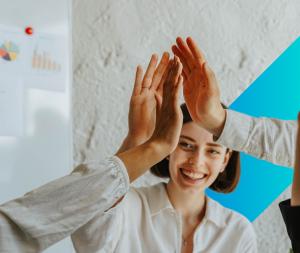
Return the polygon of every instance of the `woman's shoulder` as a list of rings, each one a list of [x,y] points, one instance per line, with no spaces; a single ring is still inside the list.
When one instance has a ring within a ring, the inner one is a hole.
[[[126,197],[129,204],[133,202],[137,203],[138,201],[138,206],[143,207],[145,211],[146,210],[149,210],[150,214],[154,214],[165,208],[171,207],[166,191],[165,186],[166,185],[162,182],[156,184],[148,186],[138,187],[131,187],[129,192]]]
[[[257,252],[257,241],[256,234],[253,227],[252,223],[244,216],[236,211],[228,208],[213,200],[208,198],[207,205],[206,214],[208,218],[206,219],[213,221],[217,230],[219,235],[222,234],[225,238],[225,240],[234,242],[236,243],[235,247],[239,248],[239,252]]]
[[[145,195],[154,194],[159,192],[164,191],[164,183],[162,182],[160,182],[155,184],[144,186],[132,186],[131,185],[130,190],[135,192],[139,194]]]
[[[245,229],[249,230],[253,230],[253,228],[252,224],[245,216],[238,212],[224,206],[218,202],[210,198],[207,198],[207,207],[206,214],[209,218],[217,223],[222,226],[233,226],[237,229],[245,230]]]
[[[158,200],[162,198],[166,195],[165,191],[164,184],[163,182],[152,185],[139,187],[131,186],[129,192],[129,197],[139,198],[141,200],[148,202],[153,202],[154,200]]]

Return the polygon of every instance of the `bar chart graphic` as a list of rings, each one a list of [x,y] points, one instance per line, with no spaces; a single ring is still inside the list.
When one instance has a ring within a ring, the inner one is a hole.
[[[40,51],[36,49],[35,49],[33,53],[32,60],[32,66],[31,66],[33,70],[40,71],[55,73],[57,73],[61,72],[61,64],[56,61],[55,60],[50,53],[49,53],[45,51]]]

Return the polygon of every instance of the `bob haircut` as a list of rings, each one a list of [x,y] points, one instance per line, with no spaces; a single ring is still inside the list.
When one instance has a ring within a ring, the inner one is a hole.
[[[216,179],[213,183],[209,188],[217,192],[226,193],[232,192],[238,184],[240,177],[240,156],[238,151],[232,151],[232,154],[224,171],[219,173],[218,177]],[[170,178],[169,169],[169,162],[166,158],[161,161],[155,165],[150,168],[151,173],[158,177],[165,178]],[[188,123],[193,121],[188,111],[186,104],[185,103],[181,105],[181,109],[183,114],[183,124]],[[227,107],[222,104],[223,108],[226,109]],[[229,152],[229,149],[226,150]]]

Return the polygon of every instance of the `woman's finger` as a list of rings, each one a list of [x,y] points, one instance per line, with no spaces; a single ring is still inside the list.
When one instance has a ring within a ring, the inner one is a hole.
[[[173,81],[173,84],[176,85],[180,76],[182,73],[182,71],[183,67],[181,62],[180,61],[179,57],[175,56],[176,68],[176,70]]]
[[[182,70],[182,65],[177,56],[176,55],[174,59],[175,63],[174,70],[170,80],[170,90],[173,91],[174,91],[178,81],[180,74],[181,76]]]
[[[195,41],[190,37],[188,37],[186,41],[187,41],[187,44],[194,57],[198,62],[199,60],[200,65],[201,65],[205,62],[205,58],[203,53],[198,47]]]
[[[151,89],[156,90],[158,87],[165,71],[168,65],[169,61],[169,54],[168,52],[164,52],[161,59],[159,64],[154,73],[151,86]]]
[[[180,74],[181,76],[182,70],[182,65],[180,62],[178,57],[176,56],[175,56],[173,65],[172,66],[167,80],[165,84],[166,85],[166,89],[164,89],[164,92],[166,92],[166,96],[164,93],[164,99],[169,99],[176,89],[176,87]]]
[[[135,81],[133,90],[132,95],[135,96],[139,95],[141,91],[143,75],[143,70],[141,66],[139,65],[138,65],[136,70]]]
[[[165,71],[160,81],[159,85],[157,89],[157,95],[162,97],[163,95],[163,91],[164,85],[168,76],[172,61],[169,61],[169,62]]]
[[[151,87],[152,80],[153,76],[156,66],[158,60],[158,56],[155,54],[153,54],[151,58],[148,66],[144,77],[142,83],[142,93],[144,89],[150,89]]]
[[[184,40],[180,37],[179,36],[176,40],[177,45],[183,55],[190,70],[192,70],[195,66],[194,58],[192,53],[187,45]]]
[[[190,69],[187,63],[185,58],[182,53],[176,45],[173,45],[172,47],[172,51],[175,55],[179,57],[181,62],[183,66],[183,71],[185,76],[188,76],[191,70]]]
[[[175,66],[175,61],[174,59],[170,62],[170,66],[168,70],[167,76],[164,82],[163,89],[163,103],[165,102],[166,98],[170,95],[171,85],[171,81],[176,65]]]
[[[176,100],[174,101],[176,105],[177,104],[179,103],[180,95],[183,85],[183,77],[184,76],[180,75],[178,81],[176,85],[174,99]]]

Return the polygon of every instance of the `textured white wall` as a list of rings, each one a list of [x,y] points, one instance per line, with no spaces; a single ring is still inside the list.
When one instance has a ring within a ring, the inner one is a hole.
[[[177,36],[193,36],[204,51],[210,64],[216,72],[222,92],[222,100],[228,105],[253,82],[300,34],[300,0],[294,0],[150,0],[121,0],[117,1],[105,0],[75,0],[73,8],[74,74],[73,106],[74,114],[74,145],[75,161],[80,162],[87,159],[102,158],[108,156],[116,151],[127,131],[127,120],[128,104],[133,83],[135,67],[139,63],[145,67],[152,52],[160,53],[168,49]],[[253,223],[258,236],[259,252],[266,253],[280,253],[287,252],[289,243],[278,207],[278,202],[291,194],[289,189]],[[144,177],[139,184],[148,184],[153,183],[153,178]]]

